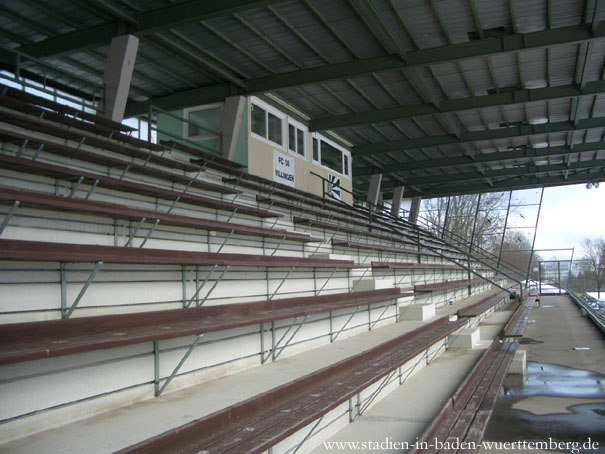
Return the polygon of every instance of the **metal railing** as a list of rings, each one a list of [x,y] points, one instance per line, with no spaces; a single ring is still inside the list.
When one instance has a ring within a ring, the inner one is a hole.
[[[592,307],[592,306],[587,298],[588,294],[583,296],[577,293],[570,289],[566,285],[561,287],[568,293],[571,298],[584,312],[603,333],[605,333],[605,316],[599,311]]]

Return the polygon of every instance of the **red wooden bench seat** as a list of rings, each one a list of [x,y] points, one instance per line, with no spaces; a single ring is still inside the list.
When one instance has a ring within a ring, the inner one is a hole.
[[[226,222],[162,213],[162,212],[140,209],[118,204],[62,197],[51,194],[4,188],[0,186],[0,202],[10,202],[19,201],[21,207],[27,207],[39,209],[52,209],[97,215],[129,220],[139,220],[145,217],[148,222],[155,220],[160,220],[162,224],[183,227],[215,231],[232,232],[238,234],[305,242],[320,242],[324,240],[303,234],[277,229],[260,228],[231,222]]]
[[[496,339],[484,353],[473,368],[422,435],[418,439],[418,445],[423,447],[410,450],[409,454],[420,454],[453,453],[472,452],[464,449],[438,449],[436,442],[447,443],[452,447],[456,441],[460,447],[467,446],[471,443],[480,444],[494,407],[500,390],[518,344],[507,342],[500,344]]]
[[[497,304],[510,295],[507,291],[503,291],[490,296],[486,297],[475,303],[459,310],[457,313],[459,317],[476,317],[481,315],[489,309]]]
[[[507,338],[510,337],[522,337],[528,324],[530,315],[535,303],[535,296],[525,297],[522,304],[517,309],[511,318],[503,328],[503,337]]]
[[[416,249],[397,248],[390,246],[380,245],[349,241],[332,239],[332,246],[338,246],[348,248],[352,248],[381,251],[397,253],[418,255],[422,256],[439,257],[437,254],[430,252],[424,251],[420,252]]]
[[[480,283],[485,283],[486,281],[481,278],[475,278],[473,279],[468,279],[433,283],[429,284],[415,285],[414,290],[418,292],[435,292],[444,290],[455,289],[461,288]]]
[[[83,132],[73,129],[67,129],[56,124],[13,113],[4,110],[0,112],[0,121],[15,125],[24,128],[64,139],[71,140],[79,143],[84,139],[83,143],[90,146],[145,160],[149,159],[150,161],[164,166],[168,168],[173,168],[188,172],[196,172],[202,169],[198,166],[193,164],[164,157],[155,154],[151,151],[125,144],[116,142],[104,137],[88,135]]]
[[[116,168],[128,168],[129,172],[158,178],[200,189],[225,194],[234,194],[239,193],[239,191],[216,184],[204,182],[188,176],[174,173],[160,169],[132,163],[124,160],[79,149],[43,139],[29,137],[15,132],[0,128],[0,140],[7,143],[23,144],[26,140],[29,148],[43,146],[44,151],[58,155],[84,161]]]
[[[184,454],[207,452],[227,454],[255,454],[265,452],[280,441],[308,425],[357,394],[461,327],[463,322],[451,322],[445,317],[368,350],[244,401],[119,451],[120,453],[177,452]]]
[[[401,296],[399,288],[305,297],[298,297],[256,302],[135,313],[0,325],[0,365],[11,364],[90,351],[113,348],[150,341],[155,341],[224,330],[250,325],[303,316],[363,305],[370,305],[393,300]]]
[[[220,170],[226,168],[231,170],[229,171],[238,171],[246,167],[243,165],[224,158],[218,155],[207,152],[175,141],[159,141],[164,147],[173,148],[201,158],[202,160],[198,165],[205,166],[207,163],[210,167],[212,163],[220,165]]]
[[[55,111],[71,115],[75,117],[79,117],[92,122],[103,125],[115,131],[124,131],[129,132],[135,129],[100,115],[87,112],[37,96],[27,92],[3,85],[0,91],[2,95],[8,97],[35,105],[48,108]]]
[[[455,265],[444,264],[422,263],[415,263],[393,262],[379,262],[373,261],[371,264],[373,269],[386,269],[390,270],[399,269],[445,269],[464,270],[465,268]]]
[[[277,217],[281,215],[256,208],[210,198],[187,192],[182,192],[161,188],[147,184],[139,183],[79,170],[67,167],[44,163],[27,159],[3,155],[0,155],[0,167],[20,172],[26,171],[35,174],[53,178],[78,181],[81,176],[85,184],[94,184],[96,181],[98,186],[116,190],[130,192],[170,200],[178,199],[184,202],[221,210],[234,211],[238,213],[265,218]]]
[[[190,265],[208,265],[254,267],[285,267],[308,268],[340,268],[349,269],[355,267],[354,261],[339,260],[241,254],[182,251],[145,248],[136,248],[44,242],[0,239],[0,260],[45,261],[64,262],[68,263],[77,262],[95,262],[100,261],[110,263],[145,264]]]

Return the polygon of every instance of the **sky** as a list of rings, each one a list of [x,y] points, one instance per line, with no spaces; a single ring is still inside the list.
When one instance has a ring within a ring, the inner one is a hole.
[[[583,238],[605,238],[605,183],[602,183],[599,188],[586,189],[586,184],[545,188],[538,226],[535,249],[575,248],[574,258],[578,258],[583,254],[580,245]],[[520,199],[524,199],[528,203],[539,202],[540,189],[530,191],[519,191],[514,193]],[[548,259],[569,259],[571,251],[547,252],[539,252],[542,257]],[[520,207],[522,213],[526,213],[530,224],[535,223],[535,212],[529,207]]]

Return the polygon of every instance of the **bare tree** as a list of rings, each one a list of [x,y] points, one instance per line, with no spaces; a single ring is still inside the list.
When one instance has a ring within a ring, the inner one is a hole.
[[[537,263],[542,259],[537,253],[531,254],[532,242],[530,238],[513,230],[507,232],[502,245],[502,253],[501,258],[503,263],[521,272],[520,277],[525,280],[525,274],[530,266],[529,260],[532,260],[532,268],[538,267]],[[492,248],[495,254],[499,252],[500,244],[496,243],[500,239],[494,241]],[[530,275],[537,279],[537,274],[530,268]]]
[[[443,198],[423,199],[421,211],[425,221],[425,226],[439,235],[445,233],[444,239],[461,240],[469,246],[472,238],[473,246],[485,249],[491,249],[495,238],[500,239],[504,226],[509,193],[485,193],[483,194],[470,194]]]
[[[581,243],[584,253],[585,272],[592,277],[594,285],[596,283],[596,290],[599,300],[600,298],[601,287],[605,284],[605,239],[594,239],[585,238]]]

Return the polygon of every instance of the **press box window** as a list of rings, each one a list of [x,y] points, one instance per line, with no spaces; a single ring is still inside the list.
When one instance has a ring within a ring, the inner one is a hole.
[[[200,138],[215,137],[220,132],[221,110],[220,106],[215,107],[205,108],[203,109],[191,110],[186,113],[187,123],[187,138]]]
[[[305,155],[305,138],[303,130],[289,123],[288,128],[289,133],[288,136],[288,146],[289,150],[294,152],[304,157]]]
[[[262,137],[267,137],[266,129],[266,111],[263,109],[253,104],[252,105],[252,111],[251,115],[252,119],[252,124],[251,128],[252,132]]]
[[[268,112],[268,139],[273,142],[282,145],[282,120],[278,117]]]
[[[350,156],[344,151],[318,137],[312,137],[312,145],[313,161],[336,172],[345,176],[350,176]]]
[[[321,144],[321,164],[339,173],[343,173],[343,154],[341,151],[327,143],[322,141]]]
[[[282,132],[283,127],[281,118],[254,104],[252,104],[251,113],[251,131],[255,134],[271,141],[282,146],[283,142]]]

